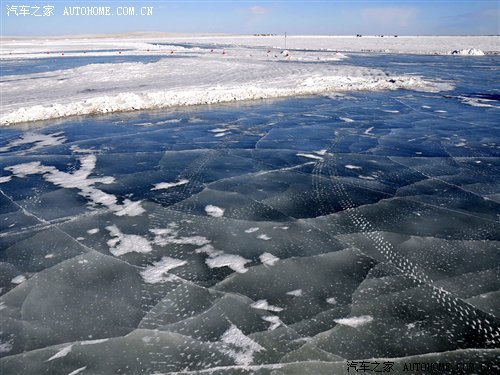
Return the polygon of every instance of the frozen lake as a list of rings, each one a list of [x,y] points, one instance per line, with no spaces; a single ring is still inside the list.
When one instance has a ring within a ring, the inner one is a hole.
[[[454,85],[448,91],[359,91],[289,98],[51,120],[0,127],[0,373],[5,374],[170,374],[174,373],[261,374],[334,374],[352,371],[364,360],[402,372],[406,363],[448,363],[456,374],[500,372],[499,267],[500,213],[499,56],[423,56],[352,53],[347,63],[368,69],[380,69],[390,76],[417,76]],[[9,77],[53,73],[50,58],[9,62]],[[89,64],[158,62],[159,57],[67,58],[64,69],[84,68]],[[338,64],[312,61],[303,64]]]

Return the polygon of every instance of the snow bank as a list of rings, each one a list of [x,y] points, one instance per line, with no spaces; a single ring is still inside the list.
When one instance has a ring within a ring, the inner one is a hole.
[[[318,52],[296,51],[286,58],[281,55],[243,47],[227,49],[227,55],[211,53],[209,49],[187,53],[179,52],[175,58],[165,57],[156,62],[148,63],[133,62],[93,64],[67,69],[23,75],[23,80],[15,75],[2,77],[1,87],[3,95],[0,124],[5,125],[23,122],[52,119],[78,115],[87,115],[126,111],[143,110],[205,104],[212,104],[236,101],[321,94],[333,92],[368,90],[388,90],[405,89],[429,91],[440,91],[451,86],[434,83],[417,76],[388,76],[382,70],[349,65],[342,61],[332,61],[340,58],[335,52]],[[318,63],[310,63],[311,59]]]

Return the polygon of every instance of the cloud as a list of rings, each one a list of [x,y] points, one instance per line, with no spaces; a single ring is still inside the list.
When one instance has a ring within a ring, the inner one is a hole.
[[[261,15],[266,14],[270,11],[268,9],[260,6],[253,6],[249,8],[248,7],[248,11],[253,14],[257,15]]]
[[[418,9],[413,7],[373,7],[369,8],[364,8],[361,14],[361,16],[365,21],[373,24],[382,26],[393,25],[401,27],[406,27],[410,26],[418,13]]]

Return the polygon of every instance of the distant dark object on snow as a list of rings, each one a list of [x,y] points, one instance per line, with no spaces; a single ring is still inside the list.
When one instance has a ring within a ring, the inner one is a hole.
[[[253,34],[253,36],[274,36],[277,34],[266,34],[262,33],[264,34]]]
[[[356,37],[362,37],[362,35],[361,34],[357,34]]]

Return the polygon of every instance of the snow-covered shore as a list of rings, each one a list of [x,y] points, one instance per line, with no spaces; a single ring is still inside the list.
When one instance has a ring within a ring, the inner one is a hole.
[[[80,56],[162,56],[155,62],[129,62],[94,64],[90,63],[73,68],[30,74],[3,76],[0,85],[2,92],[0,122],[3,126],[16,123],[59,118],[70,116],[173,107],[178,106],[221,103],[225,102],[362,90],[390,90],[399,89],[437,91],[449,89],[451,85],[431,81],[419,76],[391,76],[381,70],[350,65],[348,56],[335,50],[378,51],[392,45],[391,51],[406,53],[450,49],[476,48],[491,51],[498,41],[497,37],[364,37],[360,38],[322,37],[287,37],[288,52],[279,47],[285,43],[282,37],[215,36],[209,37],[139,38],[129,38],[13,39],[4,39],[2,57],[6,63],[15,64],[14,59],[45,58],[49,56],[57,67],[57,60]]]

